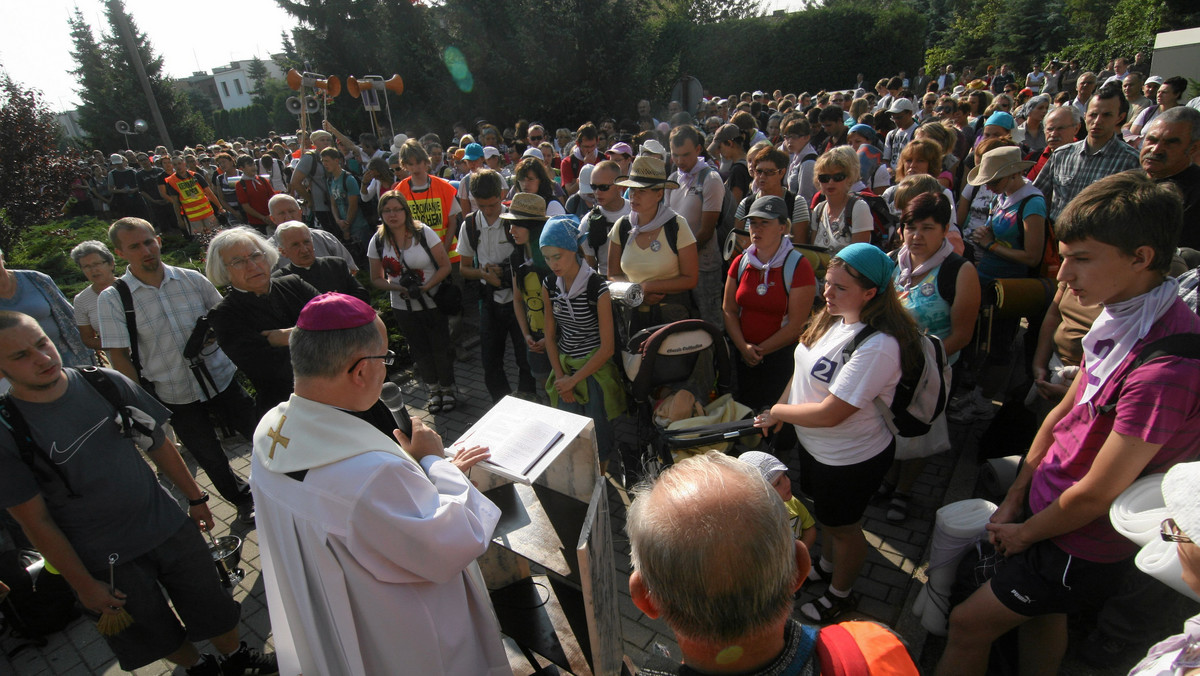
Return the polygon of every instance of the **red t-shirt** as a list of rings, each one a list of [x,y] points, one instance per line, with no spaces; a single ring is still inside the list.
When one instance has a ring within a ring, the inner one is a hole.
[[[239,204],[248,205],[260,214],[265,215],[269,214],[268,204],[271,197],[276,194],[269,181],[260,176],[255,176],[253,180],[243,177],[234,184]],[[257,218],[247,213],[245,218],[250,225],[267,225],[266,221]]]
[[[596,164],[599,159],[598,155],[590,161],[581,160],[573,155],[562,158],[561,163],[559,167],[561,176],[561,184],[565,186],[578,181],[578,174],[575,167],[577,163],[580,171],[585,164]]]
[[[761,295],[757,292],[763,280],[761,271],[749,265],[736,288],[735,298],[740,310],[740,322],[743,335],[748,343],[757,344],[767,339],[781,328],[788,311],[788,289],[814,285],[816,281],[812,268],[806,259],[801,256],[793,274],[790,287],[785,288],[783,277],[784,271],[782,266],[769,269],[766,293]],[[732,261],[727,275],[736,278],[743,253]]]

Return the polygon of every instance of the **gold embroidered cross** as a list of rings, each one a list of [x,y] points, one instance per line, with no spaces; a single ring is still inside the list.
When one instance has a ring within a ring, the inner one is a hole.
[[[273,458],[275,448],[277,444],[281,444],[287,449],[290,439],[281,434],[282,427],[286,420],[286,416],[281,416],[278,427],[274,429],[269,429],[267,436],[273,440],[269,452],[269,458]]]

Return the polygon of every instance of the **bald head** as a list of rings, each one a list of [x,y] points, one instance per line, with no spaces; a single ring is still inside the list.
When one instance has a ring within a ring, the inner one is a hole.
[[[284,194],[277,194],[270,198],[268,205],[269,217],[275,225],[281,225],[286,222],[291,221],[298,221],[302,220],[302,211],[297,201],[292,196]]]
[[[630,583],[643,588],[666,623],[680,636],[707,643],[723,643],[780,626],[791,613],[793,595],[803,574],[807,576],[807,556],[805,552],[802,572],[798,571],[798,552],[804,548],[793,539],[783,503],[754,467],[718,452],[712,452],[683,461],[665,470],[655,483],[637,487],[627,520],[635,578]]]

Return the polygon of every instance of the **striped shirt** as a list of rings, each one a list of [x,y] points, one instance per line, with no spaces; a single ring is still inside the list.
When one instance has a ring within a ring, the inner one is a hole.
[[[1086,187],[1107,176],[1139,167],[1138,151],[1124,141],[1117,133],[1098,152],[1092,153],[1088,150],[1086,139],[1056,149],[1037,175],[1034,184],[1050,202],[1049,218],[1055,222],[1067,204]]]
[[[183,356],[183,350],[199,318],[223,299],[209,279],[193,270],[164,265],[165,277],[158,288],[141,283],[129,270],[122,277],[130,288],[135,312],[142,376],[154,384],[156,396],[165,403],[184,404],[207,399]],[[98,300],[101,342],[104,348],[130,348],[130,340],[122,302],[115,285],[102,291]],[[219,392],[228,387],[234,376],[235,366],[217,345],[204,349],[205,361]]]
[[[573,358],[585,357],[601,345],[599,317],[596,304],[601,296],[608,293],[607,282],[593,272],[594,279],[589,280],[587,290],[571,299],[559,291],[557,277],[551,274],[544,278],[543,285],[549,296],[555,324],[556,344],[560,353]]]

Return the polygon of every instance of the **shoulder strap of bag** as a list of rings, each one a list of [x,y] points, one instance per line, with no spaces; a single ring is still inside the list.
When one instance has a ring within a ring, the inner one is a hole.
[[[136,315],[130,288],[124,279],[118,277],[113,285],[117,290],[121,300],[125,316],[130,345],[130,358],[136,372],[140,378],[142,368],[140,357]]]

